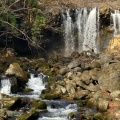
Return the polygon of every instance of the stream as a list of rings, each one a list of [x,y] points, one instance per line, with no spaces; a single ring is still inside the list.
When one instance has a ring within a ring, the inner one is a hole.
[[[68,119],[67,116],[70,112],[72,112],[76,113],[77,111],[77,104],[75,104],[75,101],[59,100],[43,100],[46,102],[47,106],[47,111],[49,111],[41,114],[40,114],[38,119],[36,120],[66,120]],[[3,79],[5,80],[1,80],[1,84],[0,93],[4,93],[10,95],[18,97],[25,97],[37,99],[41,100],[40,95],[42,90],[45,89],[45,85],[47,84],[47,76],[42,74],[43,73],[39,74],[37,75],[39,76],[34,76],[34,74],[32,74],[31,73],[30,78],[27,84],[26,83],[26,87],[33,89],[33,91],[28,94],[29,93],[23,93],[13,94],[10,92],[11,86],[10,81],[9,79],[5,77]]]

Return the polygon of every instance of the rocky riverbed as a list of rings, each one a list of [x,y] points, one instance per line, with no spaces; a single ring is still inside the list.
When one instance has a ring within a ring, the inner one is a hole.
[[[73,118],[82,120],[86,119],[90,119],[103,120],[103,119],[108,120],[120,120],[120,110],[119,112],[120,106],[120,61],[119,50],[111,53],[107,51],[110,50],[111,43],[105,52],[97,54],[92,51],[85,51],[81,53],[73,52],[70,57],[65,57],[57,55],[47,60],[43,58],[31,59],[24,57],[19,57],[15,56],[14,52],[11,54],[6,55],[8,56],[1,55],[0,66],[1,78],[1,82],[7,78],[10,79],[11,89],[11,93],[14,94],[22,92],[28,94],[33,90],[25,86],[32,72],[36,77],[40,72],[48,76],[48,80],[44,78],[43,81],[48,83],[43,91],[38,95],[44,100],[37,100],[33,98],[21,97],[16,97],[0,93],[0,120],[5,120],[11,117],[16,117],[16,120],[31,120],[33,117],[37,119],[39,115],[47,111],[47,105],[44,99],[51,100],[74,100],[78,105],[77,114],[73,112],[68,113],[68,119],[73,119]],[[120,43],[116,44],[116,40],[113,41],[115,47],[111,49],[113,52]],[[87,109],[90,107],[91,111]],[[55,107],[54,105],[51,106]],[[5,75],[2,74],[5,73]]]

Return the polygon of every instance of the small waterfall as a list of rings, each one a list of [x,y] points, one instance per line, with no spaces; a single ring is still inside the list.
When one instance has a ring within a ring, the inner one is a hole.
[[[32,75],[31,73],[30,78],[27,84],[27,87],[33,89],[33,92],[32,93],[34,97],[39,98],[40,95],[42,90],[45,89],[45,86],[47,83],[48,76],[44,75],[41,73],[40,75],[39,73],[37,77],[35,77],[33,73]],[[31,94],[31,96],[32,96],[32,95]]]
[[[85,50],[89,50],[89,48],[95,49],[94,50],[95,52],[99,52],[98,44],[99,32],[99,9],[97,8],[91,8],[93,9],[87,8],[83,8],[79,9],[76,9],[75,12],[74,16],[75,21],[70,15],[70,10],[66,11],[66,14],[62,15],[63,16],[64,16],[63,20],[65,36],[65,55],[68,56],[74,51],[77,50],[75,51],[81,52]],[[86,44],[89,47],[88,49],[86,46]]]
[[[11,86],[10,79],[6,78],[1,80],[0,93],[9,94],[11,93]]]
[[[114,10],[114,13],[111,13],[111,15],[113,22],[114,32],[114,36],[118,34],[120,34],[120,11],[118,10]]]

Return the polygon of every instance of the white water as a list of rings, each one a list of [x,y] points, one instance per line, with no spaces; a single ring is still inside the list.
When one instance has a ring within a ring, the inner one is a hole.
[[[66,13],[66,18],[63,14],[63,25],[65,32],[65,37],[64,35],[65,39],[65,56],[70,55],[68,54],[75,50],[74,34],[74,22],[73,24],[72,19],[70,15],[70,10],[67,10]]]
[[[71,112],[77,112],[77,106],[76,104],[72,104],[75,102],[65,101],[58,101],[50,100],[52,101],[46,100],[44,101],[46,102],[48,106],[47,108],[48,112],[40,114],[40,118],[39,116],[38,120],[67,120],[67,115]],[[28,93],[11,94],[10,89],[11,87],[10,80],[8,79],[1,80],[1,87],[0,92],[7,94],[8,94],[19,97],[28,97],[38,99],[40,100],[40,95],[42,90],[45,89],[45,85],[47,84],[46,79],[47,79],[46,77],[48,76],[41,74],[40,74],[36,77],[35,78],[33,74],[31,74],[30,78],[27,84],[27,87],[33,89],[33,91],[28,94]],[[54,108],[50,107],[53,105],[56,107]]]
[[[56,108],[51,108],[51,106],[49,104],[50,100],[48,103],[48,105],[49,105],[47,109],[48,111],[48,113],[42,114],[38,120],[67,120],[67,115],[71,112],[72,112],[76,113],[77,111],[77,105],[76,104],[72,104],[67,101],[50,101],[53,102],[52,104],[56,105]]]
[[[97,30],[98,32],[97,27],[98,29],[97,24],[97,16],[98,18],[97,13],[97,8],[93,8],[89,14],[88,19],[87,17],[86,25],[84,33],[84,39],[83,46],[83,50],[88,50],[90,49],[86,47],[86,45],[93,49],[95,53],[96,52],[97,53],[98,52],[97,41],[96,37],[97,39],[97,33],[98,35]]]
[[[114,32],[114,36],[118,34],[120,34],[120,11],[119,10],[115,10],[114,13],[111,13],[112,18],[113,22]]]
[[[6,78],[7,79],[3,79],[1,80],[0,93],[9,94],[11,93],[11,85],[10,80]]]
[[[74,51],[82,52],[83,51],[89,50],[89,48],[94,49],[95,52],[99,52],[98,44],[99,32],[99,9],[97,8],[87,9],[89,8],[83,8],[75,10],[75,18],[74,23],[71,16],[70,15],[70,10],[66,11],[66,16],[62,13],[63,18],[63,22],[65,35],[64,34],[65,38],[65,56],[68,56]],[[88,47],[85,46],[87,45]]]

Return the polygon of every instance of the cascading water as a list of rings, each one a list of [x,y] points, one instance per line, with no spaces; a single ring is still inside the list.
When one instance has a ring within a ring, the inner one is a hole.
[[[72,19],[70,15],[70,10],[67,10],[66,13],[66,17],[65,15],[61,15],[63,16],[63,25],[65,32],[65,56],[70,55],[68,54],[75,50],[75,44],[73,36],[74,38],[74,22],[73,24]]]
[[[8,94],[19,97],[27,97],[36,99],[40,100],[41,99],[40,96],[42,90],[45,89],[45,86],[47,83],[48,76],[45,75],[41,73],[36,76],[33,74],[30,75],[30,78],[27,84],[26,83],[26,87],[33,89],[33,91],[28,94],[29,93],[21,93],[15,94],[11,94],[11,88],[10,79],[7,79],[5,78],[1,80],[1,86],[0,93]],[[67,117],[68,113],[73,112],[77,112],[77,106],[74,102],[70,101],[63,101],[55,100],[57,101],[51,100],[52,101],[48,100],[45,100],[45,101],[47,104],[48,105],[47,110],[49,112],[41,113],[40,114],[38,120],[67,120]],[[52,107],[53,106],[55,107]]]
[[[111,13],[111,15],[113,22],[114,32],[114,36],[118,34],[120,34],[120,11],[118,10],[114,10],[114,13]]]
[[[11,93],[11,86],[10,79],[6,78],[2,79],[1,80],[0,93],[9,94]]]
[[[67,11],[65,16],[65,14],[61,15],[65,17],[63,19],[63,23],[65,34],[65,55],[68,56],[74,51],[77,50],[75,51],[81,52],[85,50],[89,50],[89,48],[93,49],[95,52],[99,52],[98,44],[99,30],[99,9],[97,8],[87,9],[89,8],[82,8],[80,9],[76,9],[75,12],[75,20],[71,20],[73,19],[70,15],[70,10]],[[89,47],[86,47],[87,46]]]
[[[83,50],[89,50],[86,46],[86,45],[93,49],[95,51],[93,52],[98,52],[97,39],[97,33],[98,35],[97,31],[98,33],[97,27],[98,29],[97,24],[97,18],[98,20],[97,16],[98,18],[97,14],[98,14],[97,8],[93,8],[89,14],[88,19],[87,17],[86,25],[84,33],[84,39],[83,46]]]

